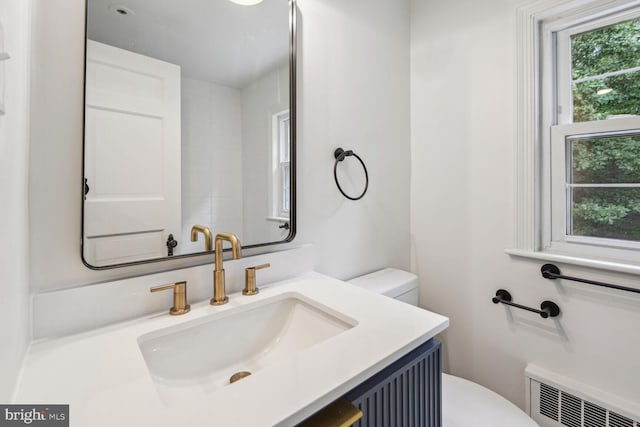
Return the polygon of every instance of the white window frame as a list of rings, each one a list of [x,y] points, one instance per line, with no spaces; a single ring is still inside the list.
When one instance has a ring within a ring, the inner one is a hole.
[[[290,124],[288,124],[290,119],[290,112],[288,109],[276,113],[272,115],[272,147],[271,168],[272,174],[271,197],[271,216],[267,219],[280,222],[286,222],[290,220],[290,210],[284,209],[285,193],[287,190],[285,177],[287,169],[290,171],[290,160],[286,162],[281,161],[281,152],[283,144],[290,144],[290,139],[284,137],[286,136],[290,137]]]
[[[640,256],[640,242],[584,236],[569,235],[567,223],[569,204],[567,197],[567,189],[568,175],[566,142],[568,138],[579,137],[604,136],[610,134],[614,136],[621,135],[627,132],[634,134],[639,134],[640,118],[622,118],[617,119],[557,125],[551,127],[551,172],[550,207],[552,220],[547,233],[543,233],[543,247],[548,248],[553,251],[574,253],[590,257],[603,257],[603,250],[606,256],[628,262],[637,261]]]
[[[595,0],[542,0],[517,9],[517,40],[516,49],[517,71],[516,82],[517,112],[515,157],[516,165],[515,188],[515,230],[513,247],[506,250],[508,254],[555,262],[561,262],[640,275],[640,252],[634,248],[612,248],[610,244],[598,245],[580,238],[558,241],[557,229],[552,226],[552,206],[566,205],[565,199],[554,201],[551,190],[554,180],[565,179],[566,170],[563,154],[552,165],[552,158],[559,153],[552,153],[551,130],[567,135],[582,131],[586,133],[598,133],[606,131],[612,126],[618,129],[624,124],[632,128],[640,127],[638,118],[621,119],[571,124],[565,122],[572,112],[567,108],[560,115],[555,106],[567,99],[567,94],[555,90],[557,73],[564,71],[555,68],[555,56],[562,47],[558,45],[555,35],[560,31],[575,26],[576,31],[587,31],[589,23],[581,27],[576,27],[597,18],[610,16],[614,19],[631,8],[640,6],[640,0],[613,0],[605,3]],[[566,231],[564,221],[559,229]],[[555,137],[565,138],[559,134]]]
[[[556,102],[559,107],[556,124],[563,124],[572,123],[573,109],[571,87],[573,82],[571,72],[571,36],[579,34],[624,21],[637,18],[640,13],[640,8],[633,6],[618,12],[609,13],[605,16],[598,16],[602,14],[594,12],[593,16],[588,16],[586,23],[582,17],[567,19],[559,19],[553,22],[544,24],[543,32],[556,32],[555,47],[544,46],[544,50],[555,49],[556,64],[557,96]],[[634,71],[640,71],[640,66],[635,69],[606,74],[611,75]],[[598,76],[593,76],[586,79],[579,79],[585,81]]]

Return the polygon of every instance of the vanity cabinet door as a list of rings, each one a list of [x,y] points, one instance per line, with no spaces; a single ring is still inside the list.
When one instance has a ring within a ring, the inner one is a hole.
[[[441,375],[442,371],[441,354],[441,345],[439,341],[431,339],[416,349],[404,356],[345,395],[349,400],[363,412],[363,417],[352,426],[359,427],[441,427]]]

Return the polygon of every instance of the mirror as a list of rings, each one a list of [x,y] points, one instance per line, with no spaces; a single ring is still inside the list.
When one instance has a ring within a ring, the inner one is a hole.
[[[206,233],[230,232],[237,235],[244,249],[289,241],[295,236],[295,0],[87,0],[84,144],[83,231],[83,260],[89,268],[101,269],[176,258],[211,252]]]

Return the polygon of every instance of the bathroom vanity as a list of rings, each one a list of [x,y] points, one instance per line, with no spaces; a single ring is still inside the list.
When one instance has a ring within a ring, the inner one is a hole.
[[[396,417],[416,416],[420,425],[434,425],[439,415],[440,346],[433,336],[448,327],[448,318],[367,291],[321,274],[310,272],[263,287],[258,295],[249,297],[235,293],[226,305],[215,307],[204,301],[191,305],[191,312],[181,316],[160,313],[66,337],[42,340],[33,344],[26,358],[15,398],[16,403],[69,404],[71,426],[170,426],[181,425],[250,426],[295,425],[342,396],[362,408],[366,417],[375,417],[386,403]],[[245,370],[252,374],[230,385],[229,377]]]
[[[362,418],[352,425],[356,427],[413,426],[441,426],[441,380],[442,376],[441,355],[441,343],[435,339],[431,339],[382,370],[346,394],[345,397],[362,412]]]

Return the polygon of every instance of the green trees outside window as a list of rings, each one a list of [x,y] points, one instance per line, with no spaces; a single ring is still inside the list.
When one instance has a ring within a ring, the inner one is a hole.
[[[601,137],[578,138],[567,141],[571,161],[569,170],[568,195],[570,199],[571,211],[567,233],[573,235],[640,241],[640,128],[637,134],[626,134]],[[571,36],[573,95],[573,122],[579,122],[610,119],[640,114],[640,17],[596,30]]]

